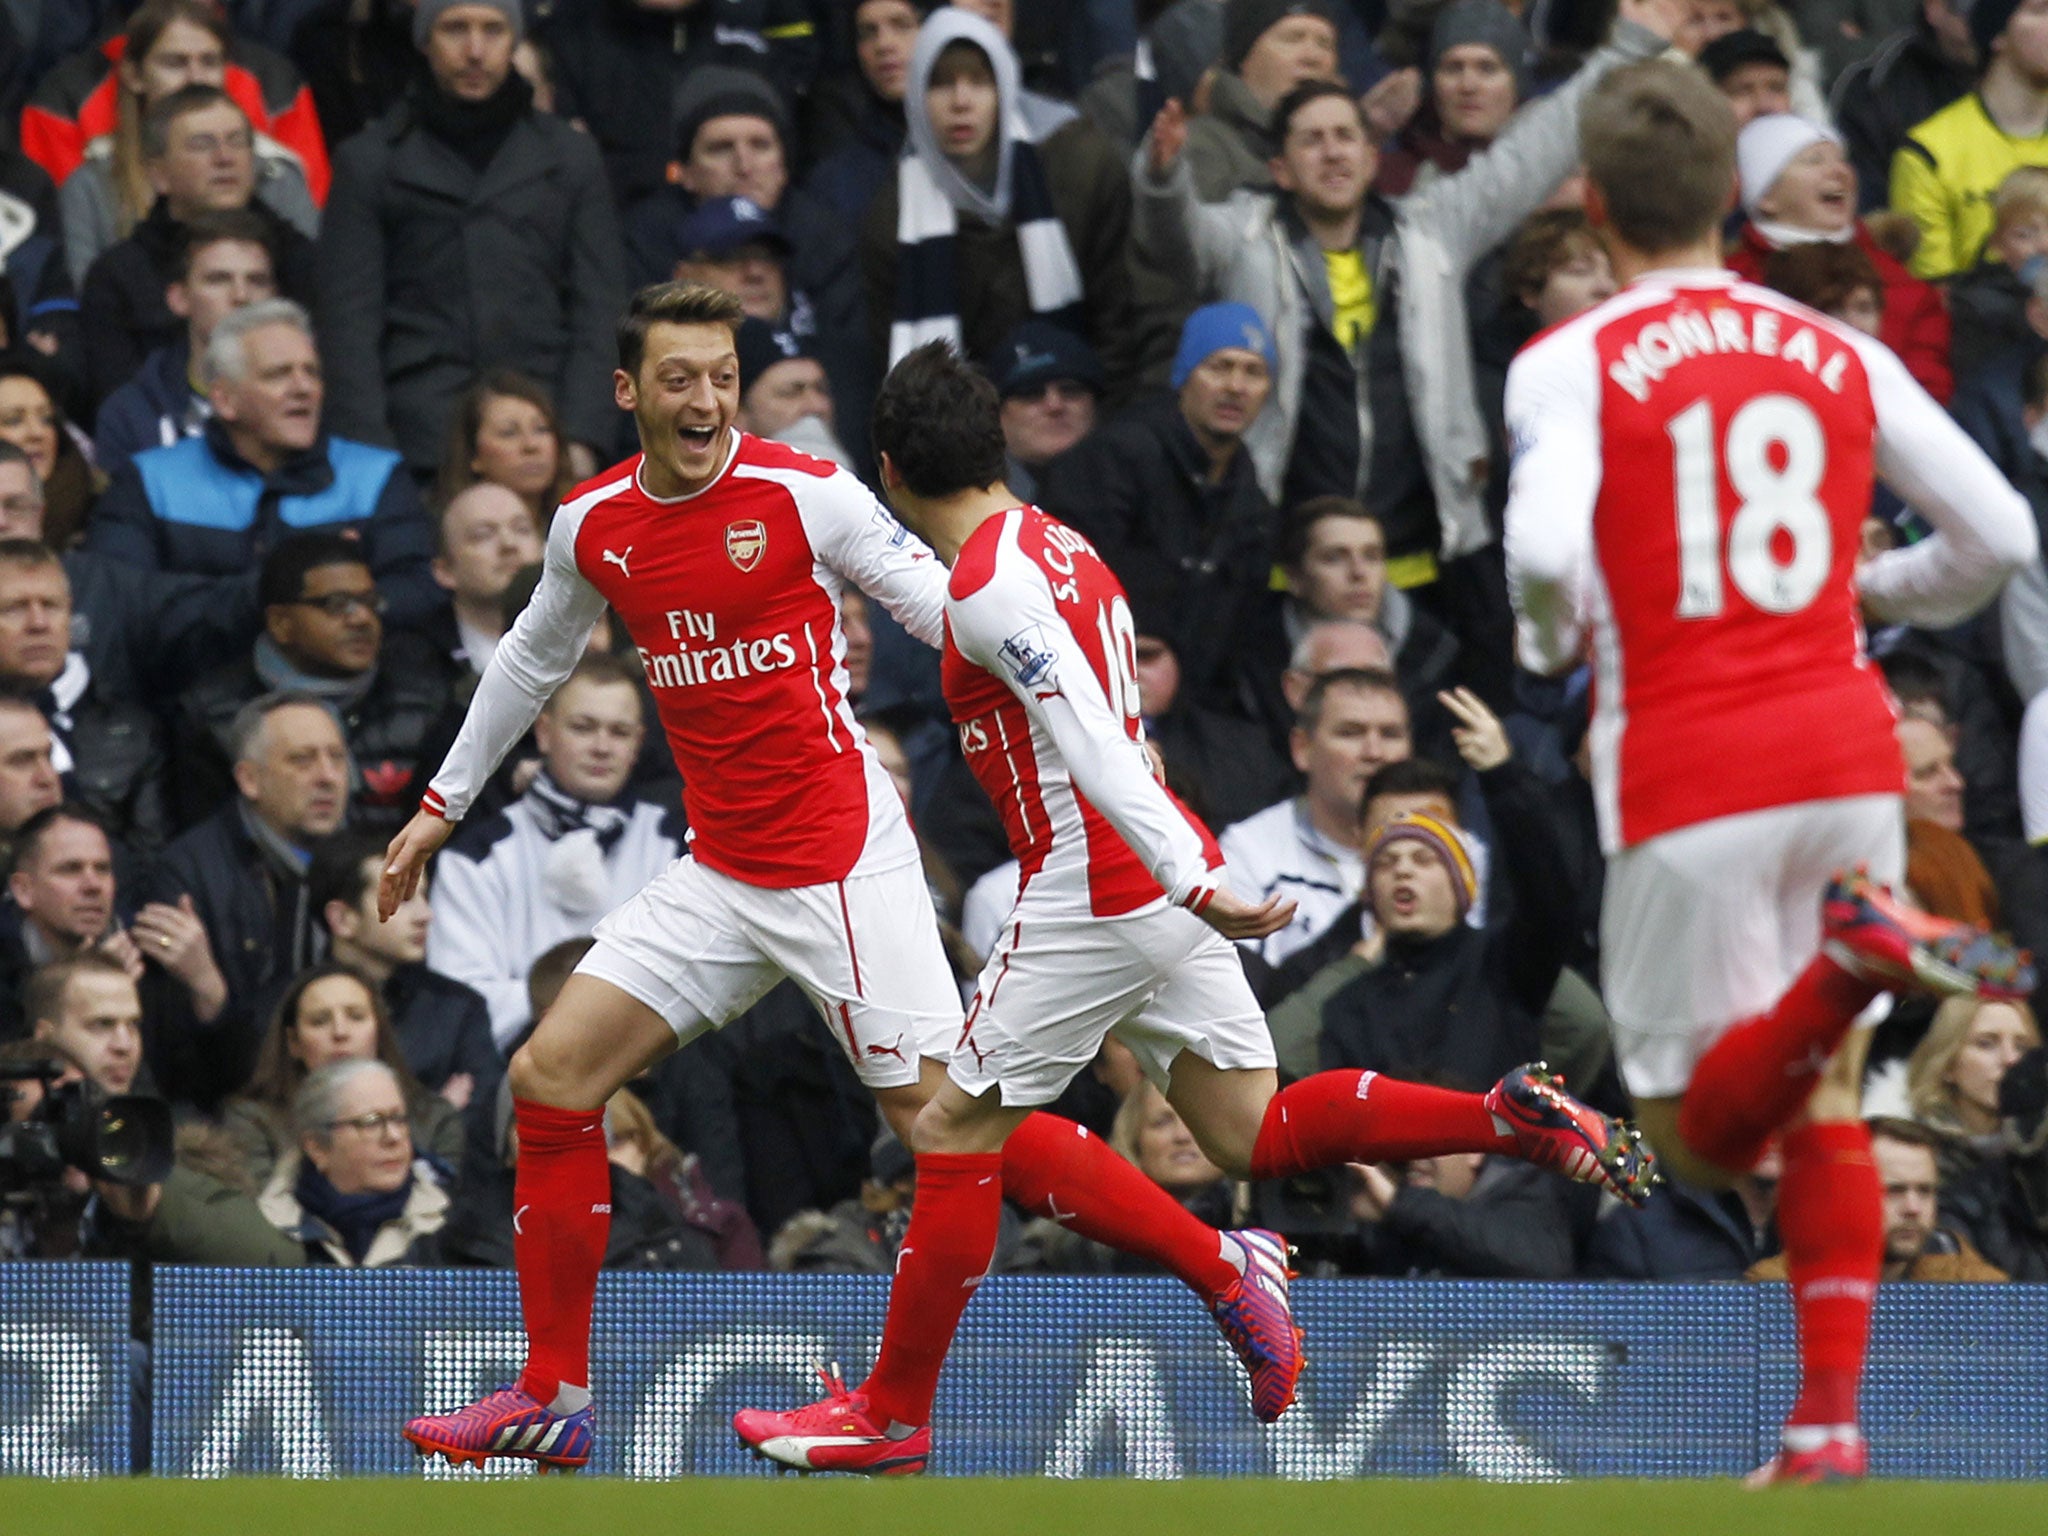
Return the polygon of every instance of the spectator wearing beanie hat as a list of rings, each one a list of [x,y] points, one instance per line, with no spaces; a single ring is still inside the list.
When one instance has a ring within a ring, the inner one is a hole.
[[[1737,145],[1740,196],[1745,217],[1728,263],[1743,278],[1761,283],[1765,265],[1774,251],[1820,241],[1856,245],[1871,260],[1883,285],[1883,320],[1879,335],[1934,398],[1946,404],[1954,387],[1948,358],[1952,327],[1942,295],[1878,245],[1858,215],[1856,176],[1836,131],[1781,112],[1757,117],[1741,130]]]
[[[1228,302],[1199,308],[1184,325],[1170,375],[1177,394],[1144,402],[1046,466],[1038,499],[1046,509],[1088,536],[1127,589],[1162,595],[1157,611],[1172,618],[1161,636],[1179,658],[1183,687],[1191,702],[1228,709],[1235,703],[1235,650],[1267,603],[1275,510],[1260,489],[1243,437],[1270,397],[1277,353],[1271,331],[1250,305]]]
[[[429,475],[440,462],[455,401],[481,372],[509,366],[535,376],[558,403],[577,472],[592,473],[620,429],[609,386],[615,355],[614,325],[625,292],[617,220],[593,140],[533,105],[532,88],[511,64],[525,15],[520,0],[421,0],[414,27],[426,68],[406,99],[339,150],[318,246],[318,321],[328,384],[326,425],[338,435],[397,447],[415,472]]]
[[[713,198],[741,198],[771,217],[790,249],[787,272],[790,289],[809,297],[819,334],[852,342],[863,334],[858,271],[843,215],[791,183],[791,129],[785,99],[766,79],[750,70],[707,63],[693,70],[674,98],[673,180],[646,194],[626,211],[625,228],[629,276],[635,285],[671,280],[676,262],[687,254],[688,223],[701,204]]]
[[[1921,237],[1910,264],[1913,274],[1933,281],[1973,267],[1993,227],[1992,194],[2011,171],[2022,166],[2048,166],[2048,7],[2035,0],[1975,0],[1967,16],[1982,70],[1977,88],[1914,127],[1892,161],[1890,206],[1913,219]]]
[[[623,209],[664,184],[675,152],[676,101],[705,70],[754,70],[784,96],[800,90],[813,76],[818,48],[813,6],[806,0],[701,0],[687,7],[630,0],[565,5],[558,1],[535,30],[553,57],[561,117],[586,125],[601,149],[615,198]]]
[[[1388,198],[1408,194],[1428,166],[1435,173],[1455,173],[1498,135],[1526,92],[1530,40],[1519,19],[1498,0],[1453,0],[1436,14],[1426,60],[1427,98],[1420,112],[1383,151],[1374,189]]]
[[[1329,0],[1224,0],[1221,69],[1213,80],[1207,113],[1191,119],[1186,153],[1198,196],[1205,202],[1221,201],[1240,186],[1271,187],[1270,163],[1279,147],[1272,128],[1273,107],[1295,86],[1306,80],[1338,77],[1338,29]]]
[[[1506,888],[1507,900],[1489,899],[1484,927],[1468,923],[1480,884],[1467,842],[1455,825],[1425,810],[1409,810],[1380,825],[1365,849],[1365,902],[1372,921],[1386,938],[1383,963],[1346,983],[1323,1004],[1319,1052],[1322,1068],[1356,1067],[1474,1089],[1539,1053],[1543,1016],[1578,937],[1579,896],[1572,886],[1551,803],[1540,778],[1512,754],[1497,719],[1460,731],[1459,753],[1472,765],[1492,831],[1489,862]]]

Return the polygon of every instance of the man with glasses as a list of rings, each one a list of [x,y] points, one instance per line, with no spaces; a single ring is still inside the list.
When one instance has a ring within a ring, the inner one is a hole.
[[[296,534],[273,546],[257,578],[263,630],[246,656],[201,678],[180,698],[177,715],[175,788],[179,815],[188,826],[214,810],[230,788],[232,723],[241,707],[262,695],[282,690],[301,691],[324,700],[338,715],[352,760],[357,823],[391,829],[403,821],[422,786],[413,782],[424,739],[451,696],[452,669],[446,656],[419,635],[384,628],[386,600],[375,583],[360,542],[331,531]]]
[[[327,434],[320,425],[325,393],[321,361],[305,311],[287,300],[266,300],[234,311],[218,321],[198,365],[214,412],[200,436],[138,454],[117,476],[95,511],[88,541],[93,550],[147,569],[217,576],[252,572],[272,545],[293,531],[321,530],[352,537],[388,604],[392,623],[414,627],[447,604],[430,571],[435,542],[432,526],[397,453]]]
[[[228,731],[235,793],[212,815],[172,842],[144,884],[142,897],[176,910],[185,921],[143,952],[151,967],[144,984],[160,1022],[152,1065],[167,1098],[211,1107],[247,1082],[271,1007],[292,976],[324,955],[326,937],[308,886],[311,850],[344,822],[350,800],[350,761],[334,704],[319,691],[299,690],[267,693],[237,710]],[[183,945],[208,942],[225,983],[224,996],[203,996],[166,982],[165,961]]]

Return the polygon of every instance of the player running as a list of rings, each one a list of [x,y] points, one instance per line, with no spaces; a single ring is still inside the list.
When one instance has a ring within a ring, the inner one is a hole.
[[[588,1356],[593,1298],[611,1216],[602,1108],[616,1090],[672,1050],[743,1011],[786,975],[805,989],[900,1136],[935,1089],[961,1026],[960,1004],[901,803],[851,711],[837,607],[845,582],[860,586],[927,643],[940,643],[946,572],[850,474],[736,430],[738,301],[714,288],[673,283],[641,291],[621,323],[617,402],[634,415],[643,453],[578,488],[554,515],[540,587],[486,670],[454,746],[411,823],[392,841],[379,891],[385,916],[415,889],[423,866],[577,661],[608,603],[631,631],[685,786],[692,849],[596,929],[596,943],[509,1069],[519,1143],[514,1252],[530,1354],[518,1382],[454,1412],[413,1419],[403,1431],[418,1449],[470,1464],[507,1456],[563,1469],[587,1463],[595,1439]],[[1248,1370],[1262,1411],[1284,1408],[1302,1359],[1272,1236],[1211,1229],[1078,1125],[1039,1115],[1022,1127],[1003,1163],[1002,1189],[1025,1208],[1168,1268],[1195,1289]],[[1257,937],[1276,916],[1252,912],[1226,932]],[[1280,1278],[1247,1284],[1258,1265]]]
[[[918,1193],[899,1261],[878,1365],[855,1391],[829,1375],[827,1398],[791,1413],[741,1411],[733,1423],[745,1443],[790,1467],[872,1473],[922,1472],[931,1451],[930,1411],[942,1360],[996,1241],[1007,1147],[1036,1107],[1053,1101],[1114,1030],[1173,1102],[1209,1159],[1235,1178],[1275,1179],[1344,1162],[1402,1160],[1463,1151],[1515,1154],[1639,1201],[1652,1182],[1648,1155],[1630,1131],[1572,1099],[1541,1067],[1517,1068],[1485,1095],[1425,1087],[1355,1070],[1320,1073],[1277,1093],[1273,1044],[1227,933],[1274,925],[1279,898],[1252,907],[1223,887],[1215,839],[1152,775],[1141,726],[1131,611],[1116,580],[1084,537],[1016,498],[1003,483],[1004,444],[993,386],[939,342],[899,362],[877,398],[873,425],[885,485],[897,510],[952,568],[945,604],[944,691],[969,764],[999,809],[1021,867],[1019,900],[984,971],[942,1085],[912,1127]],[[1269,1234],[1250,1234],[1261,1329],[1284,1330],[1285,1247]],[[1378,848],[1420,837],[1455,847],[1456,833],[1416,815],[1382,832]],[[1259,1416],[1278,1417],[1295,1384],[1273,1376]]]
[[[1858,1104],[1867,1036],[1851,1027],[1882,990],[1908,988],[2015,998],[2033,986],[2026,957],[1974,930],[1907,911],[1886,892],[1904,873],[1903,772],[1887,696],[1863,649],[1859,606],[1885,621],[1949,626],[1977,611],[2036,549],[2029,508],[1882,344],[1720,269],[1721,222],[1733,199],[1735,124],[1726,100],[1695,70],[1655,62],[1617,70],[1589,96],[1581,124],[1590,216],[1605,235],[1623,292],[1531,342],[1508,374],[1507,420],[1515,452],[1505,543],[1524,663],[1546,673],[1574,667],[1590,643],[1595,682],[1591,774],[1608,861],[1602,937],[1603,984],[1624,1077],[1668,1173],[1719,1188],[1782,1137],[1778,1213],[1798,1327],[1803,1382],[1776,1455],[1752,1482],[1860,1478],[1867,1466],[1856,1403],[1882,1249],[1880,1190]],[[1873,469],[1935,528],[1932,538],[1857,565],[1860,526],[1871,504]]]

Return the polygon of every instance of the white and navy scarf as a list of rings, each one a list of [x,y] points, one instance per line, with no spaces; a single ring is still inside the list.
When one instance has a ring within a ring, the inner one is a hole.
[[[961,349],[954,244],[960,213],[967,212],[990,224],[1013,223],[1025,273],[1027,299],[1035,316],[1065,319],[1070,329],[1082,330],[1076,317],[1065,314],[1078,306],[1084,294],[1079,268],[1066,232],[1053,209],[1049,189],[1022,104],[1016,59],[1000,33],[980,16],[943,6],[924,22],[913,57],[906,101],[921,104],[938,54],[952,42],[971,42],[989,57],[999,93],[997,174],[992,190],[966,179],[940,152],[928,115],[914,106],[907,114],[909,136],[898,168],[897,289],[889,357],[891,365],[919,346],[938,339]]]

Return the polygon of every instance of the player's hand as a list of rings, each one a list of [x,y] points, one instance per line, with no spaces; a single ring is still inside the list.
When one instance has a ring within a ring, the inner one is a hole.
[[[1180,158],[1188,137],[1187,113],[1178,100],[1169,98],[1154,119],[1149,139],[1148,168],[1154,179],[1165,179]]]
[[[1460,687],[1437,694],[1438,700],[1460,723],[1451,729],[1454,745],[1465,762],[1477,772],[1486,772],[1507,762],[1513,754],[1510,741],[1501,722],[1477,695],[1467,688]]]
[[[1424,96],[1421,72],[1413,66],[1391,72],[1359,98],[1359,106],[1369,134],[1375,144],[1383,144],[1392,139],[1404,129],[1420,108]]]
[[[1694,0],[1619,0],[1618,17],[1644,27],[1668,43],[1673,43],[1689,30],[1693,30],[1695,6]]]
[[[1200,914],[1203,920],[1225,937],[1234,940],[1263,938],[1284,928],[1292,921],[1296,911],[1296,903],[1275,893],[1256,905],[1249,903],[1223,888],[1219,888],[1206,909]]]
[[[426,861],[447,841],[453,830],[453,823],[420,810],[396,836],[388,846],[378,891],[379,921],[389,922],[399,907],[416,893]]]

